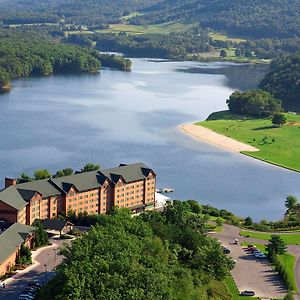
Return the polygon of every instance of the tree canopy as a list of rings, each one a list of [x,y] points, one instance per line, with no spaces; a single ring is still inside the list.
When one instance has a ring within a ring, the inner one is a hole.
[[[243,92],[236,91],[230,96],[226,103],[228,104],[229,109],[231,113],[258,117],[266,117],[281,111],[281,102],[277,99],[270,93],[262,90],[251,90]]]
[[[110,215],[102,215],[98,220],[98,224],[81,238],[74,241],[71,246],[66,246],[62,252],[66,258],[62,265],[58,267],[58,274],[42,292],[39,299],[106,299],[116,300],[131,299],[151,299],[155,300],[164,299],[209,299],[208,293],[215,293],[208,288],[213,280],[222,280],[233,266],[232,260],[225,255],[217,241],[205,235],[203,229],[204,221],[200,214],[194,212],[188,202],[175,201],[173,205],[169,205],[162,213],[156,212],[149,212],[133,218],[128,210],[116,210]]]
[[[260,88],[261,88],[271,93],[276,97],[282,100],[283,107],[287,110],[293,110],[300,111],[300,52],[294,55],[284,57],[274,61],[272,64],[272,68],[271,72],[267,74],[260,84]]]

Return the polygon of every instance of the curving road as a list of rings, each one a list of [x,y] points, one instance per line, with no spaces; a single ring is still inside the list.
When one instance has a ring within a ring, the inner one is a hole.
[[[6,285],[5,289],[0,288],[0,300],[16,300],[22,292],[27,286],[28,282],[34,280],[40,282],[44,282],[50,279],[55,274],[54,270],[57,265],[61,263],[63,257],[57,254],[58,248],[62,246],[62,244],[66,242],[65,240],[52,239],[48,240],[54,245],[52,247],[48,247],[40,250],[34,258],[37,263],[30,269],[20,274],[16,278],[12,280],[10,279],[6,280]]]
[[[236,266],[232,271],[232,275],[235,281],[239,291],[248,290],[253,290],[257,296],[263,299],[279,298],[283,298],[287,292],[285,287],[278,275],[272,268],[271,264],[265,259],[257,259],[251,254],[247,252],[239,245],[233,245],[232,243],[235,239],[239,239],[240,242],[245,241],[252,243],[265,243],[265,241],[254,239],[244,238],[239,235],[240,229],[230,225],[224,224],[222,232],[213,234],[223,245],[230,249],[232,258],[236,260]]]

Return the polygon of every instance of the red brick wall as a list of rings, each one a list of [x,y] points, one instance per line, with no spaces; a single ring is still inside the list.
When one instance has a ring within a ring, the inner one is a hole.
[[[6,220],[10,222],[17,222],[17,210],[13,208],[1,201],[0,202],[0,218]]]

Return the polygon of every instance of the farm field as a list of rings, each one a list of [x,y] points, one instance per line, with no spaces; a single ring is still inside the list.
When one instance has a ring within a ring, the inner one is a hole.
[[[184,31],[193,27],[194,26],[193,24],[189,24],[173,22],[169,22],[167,23],[144,26],[125,24],[127,23],[114,24],[110,24],[108,29],[101,30],[97,30],[97,32],[102,33],[114,33],[125,32],[128,34],[134,34],[132,35],[141,34],[169,34],[173,32],[179,32]]]

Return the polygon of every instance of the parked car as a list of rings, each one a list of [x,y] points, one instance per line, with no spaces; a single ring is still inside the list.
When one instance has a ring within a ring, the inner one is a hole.
[[[241,291],[240,296],[255,296],[255,292],[254,291],[246,290],[242,292]]]
[[[226,247],[222,246],[223,250],[223,253],[228,254],[230,253],[230,250]]]
[[[27,294],[23,293],[25,294],[21,294],[19,297],[19,300],[32,300],[36,297],[32,295],[25,293]]]
[[[256,256],[259,258],[266,258],[267,257],[264,253],[260,253]]]

